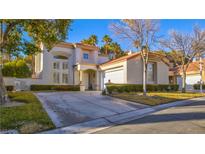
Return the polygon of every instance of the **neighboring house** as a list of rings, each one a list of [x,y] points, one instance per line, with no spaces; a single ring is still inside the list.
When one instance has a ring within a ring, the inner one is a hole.
[[[141,55],[138,51],[137,53],[130,53],[129,55],[121,57],[117,59],[112,60],[100,65],[100,69],[105,72],[104,73],[104,79],[101,86],[108,82],[114,83],[133,84],[142,84],[143,80],[143,65],[141,57]],[[169,77],[168,79],[169,73],[169,60],[165,57],[161,55],[151,52],[149,54],[149,59],[147,73],[147,83],[150,84],[169,84]]]
[[[200,83],[201,78],[200,73],[200,62],[198,61],[192,61],[194,62],[190,63],[186,72],[186,79],[187,89],[192,89],[194,84]],[[182,69],[179,67],[175,67],[177,68],[173,68],[169,70],[173,72],[170,74],[170,78],[172,78],[173,83],[175,83],[179,85],[181,88],[182,84]],[[203,66],[202,73],[202,80],[205,84],[205,69]],[[203,59],[202,64],[203,62],[202,66],[205,62],[205,59]]]
[[[55,85],[84,85],[86,90],[102,90],[107,82],[117,83],[142,84],[143,72],[143,68],[142,61],[140,53],[128,53],[130,54],[110,61],[108,57],[99,55],[99,50],[97,47],[83,44],[81,43],[60,43],[54,47],[49,51],[42,46],[42,52],[35,56],[35,74],[33,74],[32,79],[18,79],[4,78],[6,82],[6,85],[15,85],[18,89],[25,90],[29,89],[30,85],[34,84]],[[167,58],[159,54],[149,52],[149,60],[147,74],[148,84],[169,84],[169,62]]]

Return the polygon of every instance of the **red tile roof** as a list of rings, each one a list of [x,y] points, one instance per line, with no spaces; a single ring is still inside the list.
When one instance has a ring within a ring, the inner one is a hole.
[[[199,63],[200,65],[199,61],[195,61],[195,62],[190,63],[187,69],[186,73],[190,74],[194,73],[192,74],[199,73],[200,69],[200,67]],[[170,69],[170,71],[173,71],[178,74],[182,73],[182,68],[179,67],[181,66]],[[202,60],[204,66],[205,63],[205,59]]]
[[[120,62],[125,61],[128,59],[139,56],[141,54],[139,52],[135,53],[128,55],[118,58],[111,60],[100,65],[103,66],[111,64]]]
[[[99,48],[95,46],[90,45],[81,43],[73,43],[65,42],[61,42],[59,43],[55,46],[60,47],[66,47],[75,48],[76,46],[82,48],[93,50],[99,50]]]
[[[126,61],[126,60],[131,59],[135,57],[141,56],[140,52],[138,52],[128,55],[115,59],[112,60],[105,63],[101,64],[101,66],[109,65],[115,63]],[[165,64],[169,65],[169,60],[164,56],[160,54],[152,52],[150,52],[149,55],[150,58],[158,56],[156,57],[159,57]],[[168,60],[165,60],[166,59]]]

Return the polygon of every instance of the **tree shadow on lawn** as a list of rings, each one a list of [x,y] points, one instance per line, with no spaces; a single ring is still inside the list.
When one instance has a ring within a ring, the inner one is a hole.
[[[156,95],[145,96],[136,94],[135,93],[131,94],[133,93],[123,93],[125,94],[121,93],[123,94],[118,94],[110,95],[113,97],[136,103],[142,104],[150,106],[155,106],[163,104],[173,103],[173,102],[186,100],[194,98],[198,98],[196,97],[190,97],[190,98],[186,96],[181,96],[173,95],[173,96],[171,95],[172,93],[162,96],[156,94]],[[203,105],[203,102],[202,103]],[[205,106],[205,103],[204,104]]]

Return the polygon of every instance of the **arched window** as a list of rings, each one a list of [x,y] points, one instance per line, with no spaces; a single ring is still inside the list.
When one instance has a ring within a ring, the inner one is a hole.
[[[55,55],[54,58],[57,59],[68,59],[68,57],[61,55]]]

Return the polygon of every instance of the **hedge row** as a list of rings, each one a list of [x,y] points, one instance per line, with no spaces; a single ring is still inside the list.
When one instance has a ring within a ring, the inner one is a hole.
[[[141,84],[106,84],[106,87],[109,94],[111,94],[113,92],[123,93],[124,92],[142,92],[143,90],[143,85]],[[152,84],[148,84],[147,87],[146,86],[148,92],[151,91],[178,91],[179,87],[178,85],[168,84],[160,84],[156,85]]]
[[[194,84],[193,87],[195,90],[199,90],[200,88],[200,84]],[[205,89],[205,85],[203,83],[202,88],[203,89]]]
[[[31,85],[30,88],[32,91],[48,90],[65,91],[80,91],[80,86],[78,85]]]
[[[27,61],[21,60],[16,60],[9,62],[5,63],[3,68],[2,70],[3,76],[8,77],[26,78],[31,77],[32,72],[31,71],[29,67],[26,62]]]

